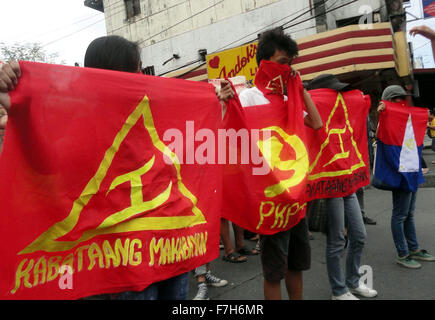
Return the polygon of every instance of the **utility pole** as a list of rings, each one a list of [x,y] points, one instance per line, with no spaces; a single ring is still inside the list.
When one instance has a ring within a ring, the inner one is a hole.
[[[317,33],[321,33],[322,32],[327,31],[327,25],[326,12],[325,1],[323,0],[313,0],[314,9],[314,13],[316,17],[316,23]]]
[[[403,7],[403,1],[401,0],[385,0],[388,15],[390,19],[393,29],[394,32],[403,31],[406,33],[406,13]]]
[[[407,92],[411,93],[414,88],[414,81],[412,69],[411,61],[407,61],[411,55],[410,50],[407,43],[406,34],[407,33],[406,26],[406,13],[403,7],[403,0],[385,0],[386,5],[389,18],[390,18],[395,40],[396,48],[396,56],[398,57],[398,61],[400,61],[399,70],[404,69],[406,74],[406,70],[411,69],[411,75],[403,76],[399,74],[404,82]],[[412,97],[408,96],[407,99],[411,106],[413,104]]]

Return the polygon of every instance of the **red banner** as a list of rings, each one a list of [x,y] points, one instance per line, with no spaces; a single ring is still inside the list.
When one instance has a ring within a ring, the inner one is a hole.
[[[413,137],[418,147],[423,146],[425,136],[427,131],[428,113],[426,108],[418,107],[410,107],[407,101],[397,102],[391,102],[384,100],[382,101],[386,107],[384,112],[381,112],[379,116],[379,123],[378,138],[384,143],[388,145],[402,146],[404,143],[404,138],[406,135],[409,123],[410,121],[412,125]]]
[[[4,299],[73,299],[91,295],[143,289],[152,283],[181,274],[218,257],[221,192],[221,173],[218,165],[189,163],[190,151],[199,145],[187,123],[215,134],[222,121],[221,109],[212,87],[208,84],[101,70],[58,66],[33,63],[21,63],[22,77],[16,90],[11,93],[12,103],[3,152],[0,158],[0,201],[1,275],[0,296]],[[187,151],[185,155],[172,152],[163,140],[169,130],[173,130],[169,136],[180,138]]]
[[[308,153],[305,141],[305,132],[303,118],[303,88],[299,76],[290,77],[287,86],[285,79],[289,77],[290,69],[282,74],[278,66],[266,67],[260,66],[256,82],[257,86],[266,91],[271,89],[271,95],[266,94],[271,103],[266,105],[242,107],[239,100],[234,99],[229,103],[226,124],[227,128],[237,130],[243,137],[243,129],[247,129],[245,135],[250,134],[251,152],[251,162],[243,162],[243,157],[246,153],[247,147],[232,145],[238,150],[239,164],[227,165],[224,170],[224,186],[223,217],[252,232],[263,234],[272,234],[289,229],[295,225],[305,216],[306,208],[305,194],[307,173],[309,168]],[[284,87],[287,87],[289,100],[285,101],[272,91],[282,93]],[[269,82],[264,79],[274,79]],[[259,155],[263,157],[261,161]]]
[[[313,130],[307,127],[307,139],[309,147],[310,165],[306,192],[309,200],[346,196],[355,192],[360,188],[369,184],[369,168],[367,134],[367,118],[370,107],[370,97],[363,95],[361,91],[356,90],[340,93],[331,89],[317,89],[309,92],[321,116],[323,123],[323,128],[319,130]]]

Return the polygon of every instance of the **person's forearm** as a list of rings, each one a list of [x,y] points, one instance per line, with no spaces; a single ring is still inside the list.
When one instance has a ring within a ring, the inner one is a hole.
[[[307,113],[308,113],[304,120],[306,125],[316,130],[317,130],[323,127],[323,122],[317,109],[309,93],[305,90],[304,91],[304,99],[305,105],[307,109]]]

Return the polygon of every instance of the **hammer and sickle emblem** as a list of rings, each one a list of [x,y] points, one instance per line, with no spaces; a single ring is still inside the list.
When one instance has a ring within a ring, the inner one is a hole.
[[[278,196],[286,191],[290,192],[290,188],[297,186],[304,180],[307,175],[309,168],[309,160],[307,150],[302,140],[296,135],[288,135],[284,130],[279,127],[271,127],[260,130],[263,131],[269,131],[277,133],[285,143],[289,145],[295,152],[295,159],[287,160],[282,160],[280,155],[285,145],[275,135],[265,141],[259,140],[258,145],[259,148],[272,170],[276,168],[284,172],[285,179],[281,180],[278,184],[272,185],[265,189],[265,196],[271,198]]]

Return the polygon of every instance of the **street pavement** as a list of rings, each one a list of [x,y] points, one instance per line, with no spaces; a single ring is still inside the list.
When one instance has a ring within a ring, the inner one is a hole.
[[[395,263],[396,253],[390,227],[392,204],[392,196],[390,191],[383,191],[370,187],[365,190],[365,203],[367,216],[376,220],[378,225],[366,225],[367,237],[362,259],[362,265],[369,265],[373,271],[373,286],[378,292],[377,300],[435,300],[435,262],[422,262],[423,268],[415,270],[405,268]],[[248,256],[248,262],[238,264],[222,261],[223,250],[220,250],[220,257],[211,263],[212,273],[221,278],[228,280],[228,285],[221,288],[209,288],[210,298],[214,300],[263,300],[263,281],[261,265],[259,256]],[[419,188],[415,217],[416,228],[420,247],[427,250],[435,255],[435,166],[430,163],[435,160],[435,152],[424,148],[423,155],[431,171],[426,176],[427,182],[424,188]],[[312,251],[312,265],[310,270],[304,273],[304,300],[331,300],[331,293],[326,271],[325,253],[326,237],[323,233],[313,233],[315,239],[311,241]],[[195,281],[191,275],[190,280],[189,300],[195,296],[197,289]],[[288,299],[283,281],[282,286],[282,293],[283,299]],[[254,242],[246,240],[246,244],[251,247],[255,246]]]

